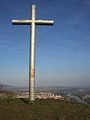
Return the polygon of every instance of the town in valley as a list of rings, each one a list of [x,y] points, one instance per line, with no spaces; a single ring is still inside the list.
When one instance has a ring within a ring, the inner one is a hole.
[[[88,105],[90,105],[90,88],[88,87],[68,87],[54,86],[44,87],[46,86],[42,87],[36,87],[35,98],[36,99],[50,99],[61,100],[76,101],[76,102]],[[29,98],[29,94],[28,87],[18,87],[10,86],[2,84],[0,84],[0,99],[9,98]]]

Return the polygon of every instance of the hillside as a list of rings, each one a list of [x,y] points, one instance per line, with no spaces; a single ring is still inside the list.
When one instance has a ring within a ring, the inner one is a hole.
[[[32,104],[30,104],[26,101],[28,100],[22,99],[3,99],[5,100],[0,100],[0,120],[90,120],[90,106],[85,106],[87,105],[80,104],[73,102],[68,101],[52,100],[37,100]]]

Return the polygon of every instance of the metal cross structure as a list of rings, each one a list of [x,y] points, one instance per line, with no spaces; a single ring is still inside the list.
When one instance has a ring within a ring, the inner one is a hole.
[[[29,98],[30,102],[33,102],[35,99],[35,33],[36,25],[53,25],[54,23],[54,21],[52,20],[38,20],[34,19],[36,18],[36,5],[32,5],[32,11],[31,20],[12,20],[12,24],[17,25],[31,25],[31,29],[30,33],[31,31],[30,38],[30,53],[29,68]]]

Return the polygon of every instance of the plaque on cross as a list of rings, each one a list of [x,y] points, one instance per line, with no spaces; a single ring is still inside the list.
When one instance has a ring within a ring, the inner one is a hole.
[[[52,20],[37,20],[36,17],[36,5],[32,5],[32,11],[31,20],[12,20],[12,24],[15,25],[31,25],[31,29],[30,33],[31,31],[30,40],[30,59],[29,62],[30,60],[29,65],[29,99],[32,103],[35,99],[35,33],[36,25],[53,25],[54,23],[54,21]]]

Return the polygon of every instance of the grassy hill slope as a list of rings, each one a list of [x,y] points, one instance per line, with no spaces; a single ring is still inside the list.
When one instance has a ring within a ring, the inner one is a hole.
[[[37,100],[32,104],[30,104],[26,101],[28,100],[22,99],[3,99],[5,100],[0,100],[0,120],[90,120],[90,106],[85,106],[87,105],[80,104],[73,102],[66,101],[54,100]]]

